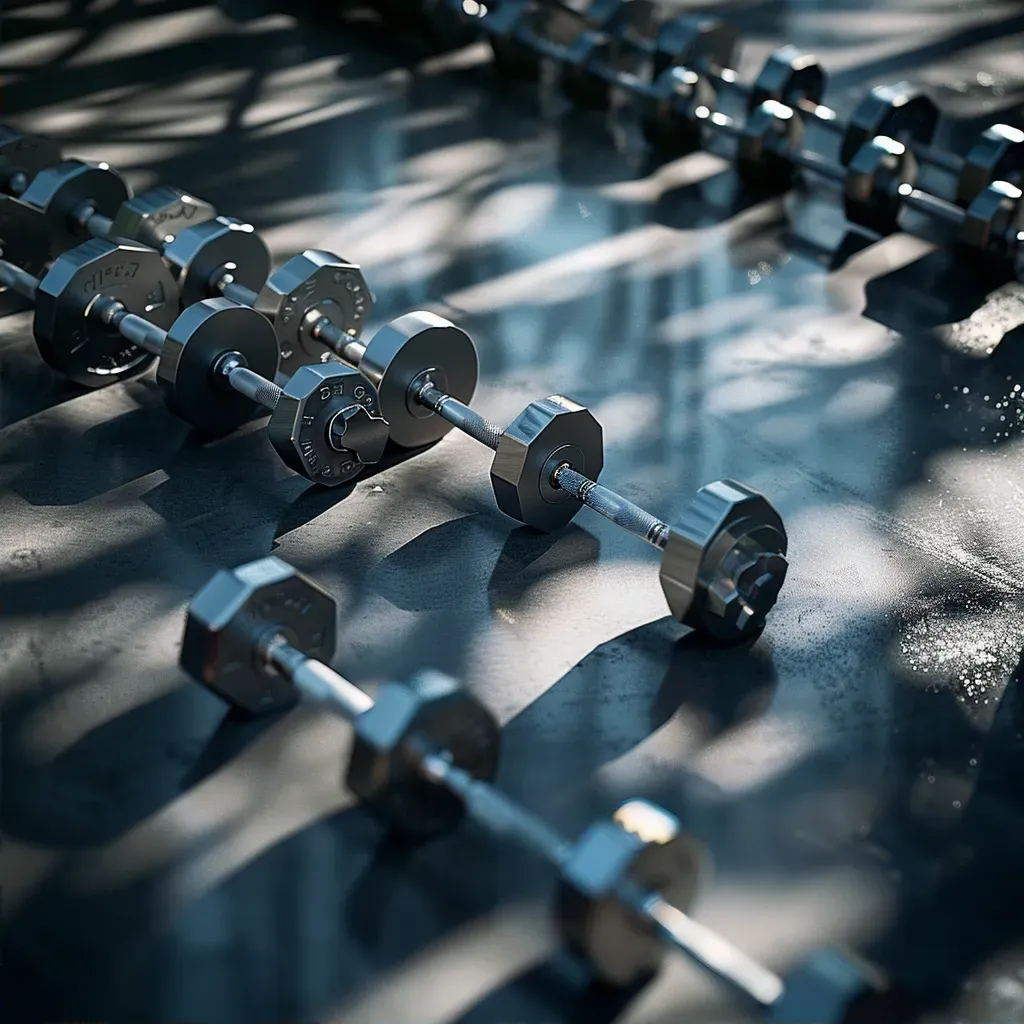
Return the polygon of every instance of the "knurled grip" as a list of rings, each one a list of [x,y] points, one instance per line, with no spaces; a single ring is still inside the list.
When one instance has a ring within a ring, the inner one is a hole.
[[[553,479],[558,486],[601,515],[632,533],[659,547],[664,547],[663,535],[667,536],[668,527],[656,517],[628,500],[567,466],[556,469]]]

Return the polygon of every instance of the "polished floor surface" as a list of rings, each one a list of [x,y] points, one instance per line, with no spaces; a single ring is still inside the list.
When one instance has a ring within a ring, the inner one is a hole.
[[[979,283],[935,242],[902,235],[872,245],[847,235],[828,191],[755,204],[737,192],[725,161],[707,153],[651,170],[628,124],[568,115],[555,99],[494,86],[482,48],[427,58],[351,13],[235,19],[185,0],[5,5],[0,56],[3,119],[60,137],[68,154],[111,161],[139,188],[162,179],[258,225],[280,260],[308,246],[334,249],[363,265],[378,299],[370,330],[409,308],[431,308],[463,324],[479,342],[483,376],[475,407],[505,421],[532,398],[561,392],[594,408],[609,444],[603,481],[670,519],[703,482],[732,476],[768,493],[788,521],[793,567],[767,631],[750,649],[708,650],[666,617],[653,551],[584,509],[571,529],[546,537],[518,527],[493,509],[484,449],[457,435],[342,492],[317,492],[277,462],[259,424],[207,445],[167,412],[148,377],[87,394],[57,380],[38,359],[24,310],[0,319],[0,683],[3,698],[2,855],[3,973],[15,1021],[487,1024],[742,1022],[756,1018],[692,965],[672,959],[655,982],[621,1002],[591,987],[552,939],[545,911],[552,871],[470,827],[419,850],[395,849],[341,787],[348,727],[303,709],[257,725],[237,720],[175,666],[186,600],[214,570],[275,551],[338,594],[343,612],[337,667],[360,682],[402,676],[428,664],[458,675],[507,722],[501,785],[572,834],[631,795],[659,799],[708,845],[715,863],[694,913],[779,970],[815,943],[847,941],[880,961],[932,1007],[932,1021],[989,1024],[1024,1020],[1024,791],[1016,677],[1024,641],[1023,289]],[[1024,14],[1018,4],[895,0],[773,3],[726,5],[747,34],[743,72],[781,40],[816,50],[833,71],[828,101],[845,112],[866,84],[908,77],[930,83],[954,119],[946,135],[957,146],[990,120],[1020,118]]]

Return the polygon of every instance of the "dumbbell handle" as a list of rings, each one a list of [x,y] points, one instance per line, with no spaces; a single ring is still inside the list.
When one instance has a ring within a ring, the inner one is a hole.
[[[104,240],[109,240],[109,236],[113,223],[112,219],[98,212],[91,200],[86,200],[77,207],[72,214],[72,220],[94,237]]]
[[[596,512],[659,549],[665,548],[671,528],[651,514],[609,489],[562,463],[555,463],[546,468],[551,484],[562,489]],[[453,425],[489,448],[496,451],[505,432],[503,428],[487,420],[461,402],[437,388],[428,380],[414,391],[412,396],[417,403],[433,411]]]
[[[230,268],[225,267],[217,271],[212,282],[212,290],[244,306],[255,307],[259,297],[255,291],[235,281]]]
[[[39,285],[39,279],[5,260],[0,260],[0,283],[14,292],[33,302],[35,301],[37,289]]]

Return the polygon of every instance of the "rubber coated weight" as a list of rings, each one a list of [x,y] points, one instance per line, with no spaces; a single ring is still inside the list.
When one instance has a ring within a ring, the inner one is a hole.
[[[72,216],[87,202],[95,212],[113,219],[123,203],[130,198],[131,192],[127,184],[116,171],[104,164],[91,164],[78,160],[69,160],[39,172],[22,196],[22,200],[43,212],[49,225],[51,255],[56,256],[90,237],[90,230]]]
[[[14,189],[12,180],[21,177],[26,188],[39,172],[46,168],[60,163],[64,159],[59,145],[51,139],[42,136],[21,132],[9,126],[0,125],[0,189],[19,195],[24,189]]]
[[[755,110],[768,100],[773,100],[791,107],[797,107],[802,100],[819,105],[824,95],[827,81],[825,71],[815,57],[802,52],[792,45],[786,45],[774,51],[769,57],[760,73],[750,89],[747,99],[748,112]]]
[[[767,100],[749,114],[739,136],[735,162],[737,176],[752,193],[773,194],[788,191],[799,179],[799,169],[788,157],[787,153],[799,150],[802,146],[804,134],[804,122],[793,109],[774,100]]]
[[[610,105],[614,87],[603,75],[595,74],[591,68],[596,65],[622,74],[639,71],[638,54],[634,42],[653,39],[658,29],[658,9],[648,0],[621,0],[616,4],[590,5],[582,12],[576,35],[566,40],[567,50],[561,69],[561,87],[566,96],[578,105],[588,109],[603,110]]]
[[[448,751],[454,764],[478,780],[492,781],[497,774],[501,745],[500,726],[492,713],[471,694],[447,677],[435,672],[421,672],[406,683],[386,683],[377,689],[373,707],[355,719],[353,749],[346,777],[347,787],[396,833],[410,839],[423,839],[455,827],[466,812],[462,801],[447,790],[424,779],[414,759],[404,755],[411,740],[430,750]]]
[[[718,18],[708,16],[691,15],[669,19],[662,24],[655,38],[652,74],[655,79],[668,68],[680,66],[699,72],[728,68],[734,65],[739,39],[739,32],[733,25]]]
[[[655,930],[617,896],[626,885],[644,892],[656,892],[684,914],[697,896],[698,882],[707,860],[703,847],[683,832],[678,819],[648,801],[632,800],[621,805],[611,820],[596,822],[578,839],[561,873],[557,902],[557,921],[569,946],[582,954],[604,981],[622,987],[632,987],[654,976],[661,964],[666,950]]]
[[[251,715],[290,707],[297,699],[293,686],[279,674],[262,669],[254,650],[268,627],[311,657],[330,663],[336,647],[336,606],[332,597],[285,562],[271,556],[230,571],[220,571],[200,591],[189,605],[179,661],[185,671],[234,707]]]
[[[915,186],[918,174],[917,160],[904,145],[881,135],[861,148],[849,164],[844,189],[844,210],[847,220],[884,237],[899,231],[903,201],[898,189],[900,185]]]
[[[956,240],[967,260],[974,261],[980,259],[1004,272],[1012,272],[1022,249],[1017,239],[1019,232],[1024,231],[1024,205],[1021,188],[1007,182],[997,181],[982,190],[975,198],[965,212],[965,217]]]
[[[213,219],[217,215],[213,206],[173,187],[160,185],[146,190],[121,204],[113,219],[109,234],[111,238],[132,239],[157,250],[161,250],[183,231],[193,226]]]
[[[353,338],[358,337],[373,308],[373,296],[359,267],[322,250],[308,250],[286,262],[268,278],[257,299],[256,308],[271,320],[277,333],[281,354],[281,372],[291,377],[303,365],[324,359],[329,350],[310,335],[317,318],[310,316],[315,310]]]
[[[283,461],[294,471],[323,486],[338,486],[355,478],[367,465],[379,461],[384,452],[388,438],[388,426],[380,416],[378,392],[357,369],[333,362],[302,367],[288,380],[268,423],[268,437]]]
[[[1021,173],[1024,169],[1024,131],[1004,124],[996,124],[985,130],[966,155],[957,186],[957,202],[962,206],[967,207],[982,190],[994,181],[1002,180],[1019,185]]]
[[[505,429],[495,453],[490,474],[493,492],[499,509],[507,515],[538,530],[551,531],[561,528],[573,519],[583,505],[577,498],[552,483],[551,476],[560,464],[565,464],[596,481],[603,467],[603,433],[600,424],[589,410],[562,396],[552,396],[532,403]]]
[[[921,88],[908,82],[873,87],[856,108],[847,123],[840,146],[840,162],[847,167],[860,149],[877,136],[885,136],[902,143],[915,142],[924,145],[931,143],[938,126],[940,115],[937,105]]]
[[[36,276],[49,260],[49,241],[44,216],[37,210],[11,196],[0,194],[0,257]]]
[[[33,330],[41,356],[48,365],[77,383],[92,388],[106,386],[115,380],[139,373],[153,363],[153,355],[127,341],[114,329],[88,314],[91,303],[100,295],[116,299],[129,312],[142,316],[162,329],[171,326],[178,309],[178,292],[172,277],[157,252],[137,246],[121,245],[93,238],[56,258],[37,288]]]
[[[389,425],[391,440],[401,448],[414,448],[436,442],[451,430],[451,423],[413,401],[411,390],[414,382],[424,383],[428,376],[444,392],[464,403],[471,401],[477,385],[479,366],[476,348],[468,334],[443,319],[425,311],[415,311],[389,322],[370,338],[358,367],[378,389],[382,415]]]
[[[237,353],[246,367],[272,382],[278,370],[278,347],[273,327],[266,318],[251,308],[219,298],[200,301],[190,305],[170,324],[157,369],[157,379],[169,408],[201,432],[213,436],[230,433],[261,410],[262,406],[230,388],[215,372],[221,358],[228,353]]]
[[[677,522],[671,527],[662,555],[659,579],[671,613],[676,620],[720,642],[734,642],[761,632],[787,576],[788,535],[780,515],[764,495],[736,481],[719,480],[700,488]]]
[[[702,149],[707,139],[707,118],[698,117],[696,111],[701,108],[712,109],[715,101],[714,90],[703,76],[685,67],[670,67],[661,73],[641,99],[640,108],[641,126],[645,137],[650,144],[668,156],[682,156]]]
[[[251,225],[231,217],[219,216],[211,220],[182,231],[163,251],[164,258],[176,274],[183,307],[218,294],[214,287],[214,279],[221,270],[229,269],[234,282],[254,292],[260,292],[271,270],[271,257],[266,245]]]

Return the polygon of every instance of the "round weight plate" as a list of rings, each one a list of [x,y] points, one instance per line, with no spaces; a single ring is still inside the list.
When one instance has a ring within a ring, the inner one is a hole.
[[[217,378],[214,371],[220,356],[230,352],[239,353],[249,369],[272,382],[278,369],[278,348],[272,325],[257,311],[221,298],[201,301],[188,306],[169,328],[157,370],[157,378],[169,407],[198,430],[213,436],[229,433],[252,417],[260,407],[258,403],[232,390],[225,380]]]
[[[147,249],[92,239],[66,252],[55,260],[37,288],[34,333],[42,359],[51,367],[84,387],[97,388],[137,373],[151,365],[154,356],[129,342],[113,329],[88,314],[92,304],[100,295],[116,299],[130,312],[143,317],[162,329],[169,327],[178,311],[178,293],[174,281],[157,253]]]
[[[21,198],[45,213],[49,227],[51,255],[56,256],[89,237],[88,229],[74,222],[71,215],[83,204],[88,203],[97,213],[113,219],[122,204],[130,199],[131,193],[127,185],[117,172],[104,165],[93,165],[77,160],[71,160],[40,171]]]
[[[427,370],[447,394],[466,404],[472,400],[478,379],[478,358],[475,346],[468,334],[449,322],[429,312],[415,311],[396,319],[383,326],[368,343],[358,368],[379,388],[381,412],[389,424],[391,441],[402,448],[415,448],[437,441],[453,428],[445,419],[410,400],[410,384]]]
[[[209,221],[186,229],[164,248],[163,257],[177,274],[182,304],[186,306],[217,294],[213,288],[213,279],[219,270],[229,269],[234,281],[253,292],[259,292],[270,273],[271,257],[266,245],[251,225],[230,217],[217,217]]]
[[[366,281],[358,266],[350,264],[331,253],[319,250],[308,250],[286,262],[270,276],[257,299],[256,308],[274,323],[281,352],[281,372],[290,377],[302,366],[322,361],[331,350],[311,336],[312,321],[306,315],[317,310],[343,332],[357,338],[373,307],[373,299]]]
[[[43,169],[62,162],[63,156],[57,143],[44,137],[22,133],[7,126],[0,126],[0,188],[10,192],[12,179],[16,175],[22,175],[28,184]]]
[[[33,274],[37,274],[45,265],[49,258],[49,240],[43,215],[36,209],[10,196],[0,195],[0,253],[3,259]]]

